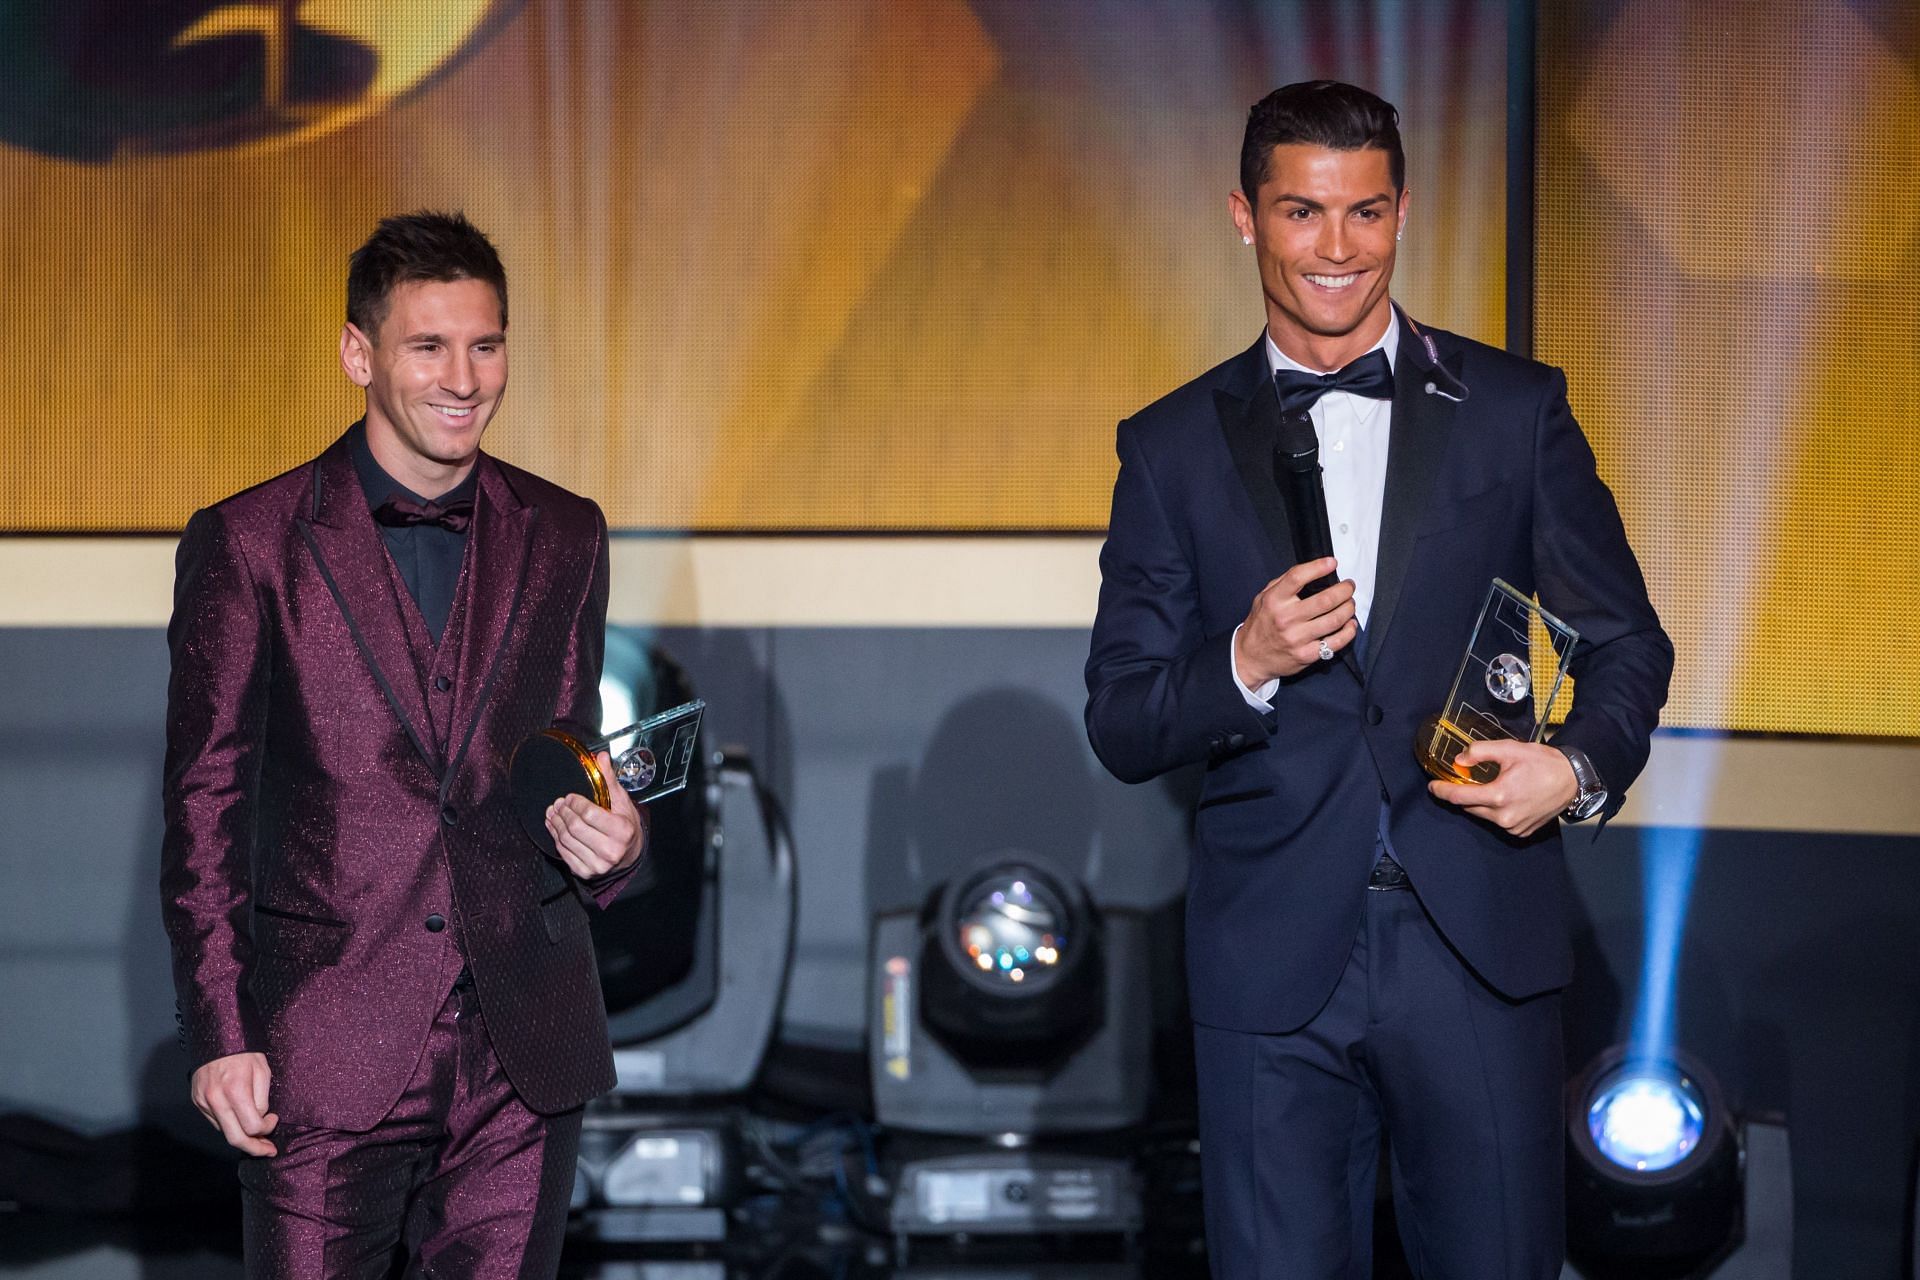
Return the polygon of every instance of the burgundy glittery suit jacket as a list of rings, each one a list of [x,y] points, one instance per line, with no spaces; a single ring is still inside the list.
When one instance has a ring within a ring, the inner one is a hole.
[[[474,513],[452,614],[435,649],[373,523],[344,436],[316,460],[193,515],[179,546],[171,645],[162,892],[185,1042],[195,1065],[239,1051],[263,1051],[273,1072],[271,1107],[285,1122],[365,1131],[385,1115],[410,1079],[432,1022],[465,957],[495,1050],[511,1083],[534,1111],[566,1110],[611,1087],[614,1075],[586,908],[611,902],[625,876],[586,885],[542,855],[518,827],[506,797],[506,761],[523,735],[556,722],[595,732],[609,584],[606,524],[594,503],[482,454]]]

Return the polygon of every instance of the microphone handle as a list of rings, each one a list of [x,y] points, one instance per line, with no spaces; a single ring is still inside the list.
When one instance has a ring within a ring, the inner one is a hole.
[[[1277,449],[1275,457],[1276,478],[1287,500],[1290,531],[1298,561],[1303,563],[1333,555],[1333,549],[1320,466],[1315,455],[1296,455],[1291,458]],[[1337,584],[1336,574],[1328,573],[1310,583],[1299,592],[1302,599]]]

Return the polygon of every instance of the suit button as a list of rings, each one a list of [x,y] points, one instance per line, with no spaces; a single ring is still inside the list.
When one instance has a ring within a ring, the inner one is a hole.
[[[424,920],[425,928],[432,933],[440,933],[445,927],[446,921],[442,915],[435,913],[430,915]]]
[[[434,678],[433,684],[435,689],[440,692],[445,692],[451,688],[451,680],[447,677],[442,675]]]
[[[1239,733],[1234,733],[1227,739],[1227,745],[1231,748],[1238,749],[1245,745],[1246,739],[1244,735]]]
[[[1370,705],[1366,710],[1366,720],[1369,725],[1379,725],[1383,719],[1383,710],[1377,705]]]
[[[450,827],[456,825],[458,818],[458,812],[452,805],[443,807],[441,811],[441,817],[444,824]]]

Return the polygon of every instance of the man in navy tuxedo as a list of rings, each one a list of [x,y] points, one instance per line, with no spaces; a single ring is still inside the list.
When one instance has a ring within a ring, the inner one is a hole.
[[[1470,1279],[1557,1276],[1564,1246],[1561,990],[1572,977],[1559,823],[1612,814],[1644,764],[1673,663],[1615,506],[1568,404],[1561,372],[1417,323],[1390,300],[1389,283],[1409,204],[1395,109],[1365,89],[1325,81],[1284,86],[1251,109],[1231,213],[1260,273],[1267,331],[1249,348],[1119,425],[1120,458],[1087,673],[1089,738],[1111,772],[1134,783],[1195,762],[1207,766],[1195,817],[1187,917],[1208,1241],[1215,1278],[1370,1276],[1371,1211],[1382,1135],[1387,1136],[1402,1241],[1417,1275]],[[1482,742],[1461,759],[1500,767],[1490,784],[1431,783],[1413,753],[1417,725],[1439,710],[1494,577],[1503,578],[1579,631],[1573,709],[1550,743]],[[1283,407],[1311,415],[1322,465],[1334,557],[1299,563],[1272,463]]]

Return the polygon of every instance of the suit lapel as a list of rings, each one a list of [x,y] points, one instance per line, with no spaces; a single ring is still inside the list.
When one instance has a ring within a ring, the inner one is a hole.
[[[415,748],[438,776],[443,770],[428,724],[418,668],[407,641],[404,624],[387,569],[387,551],[370,516],[350,455],[345,435],[317,459],[310,517],[296,517],[296,527],[345,619],[359,652]]]
[[[522,502],[498,466],[484,453],[479,460],[480,478],[461,589],[468,593],[459,628],[458,679],[454,700],[449,778],[460,766],[494,685],[501,652],[521,604],[538,509]]]
[[[1289,566],[1296,562],[1285,498],[1273,476],[1273,452],[1278,440],[1279,409],[1277,396],[1265,371],[1264,339],[1237,362],[1226,386],[1214,389],[1216,406],[1233,465],[1260,524],[1272,546],[1278,565]],[[1258,366],[1248,371],[1239,367],[1248,363]]]
[[[1404,582],[1421,519],[1429,505],[1434,482],[1458,417],[1458,403],[1432,391],[1434,362],[1409,318],[1401,311],[1401,333],[1398,350],[1380,534],[1375,567],[1375,587],[1368,624],[1368,667],[1377,671]],[[1442,362],[1457,380],[1459,358],[1457,354]]]
[[[1279,438],[1280,404],[1266,356],[1264,335],[1229,370],[1225,386],[1214,389],[1216,407],[1234,468],[1282,567],[1291,567],[1300,560],[1291,535],[1289,505],[1274,475],[1274,453]],[[1341,650],[1341,661],[1357,678],[1361,673],[1353,645]]]

